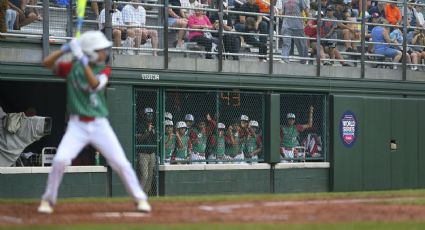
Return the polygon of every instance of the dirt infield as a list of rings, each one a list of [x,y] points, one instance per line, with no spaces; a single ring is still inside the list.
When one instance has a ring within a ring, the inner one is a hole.
[[[407,221],[414,220],[423,221],[425,217],[425,205],[399,204],[394,201],[408,201],[413,198],[401,198],[393,197],[382,199],[377,198],[339,199],[284,201],[280,200],[254,201],[222,201],[218,202],[182,201],[169,202],[158,200],[152,202],[153,210],[152,214],[146,214],[135,212],[135,206],[129,202],[104,202],[80,203],[72,204],[68,202],[58,204],[55,208],[55,213],[51,215],[44,215],[36,212],[38,203],[12,204],[0,204],[0,226],[23,225],[47,225],[89,223],[178,223],[223,222],[244,223],[248,222],[259,223],[328,223],[374,221]]]

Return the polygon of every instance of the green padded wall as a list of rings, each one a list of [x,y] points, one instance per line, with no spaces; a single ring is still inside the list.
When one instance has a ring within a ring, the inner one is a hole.
[[[390,176],[391,158],[389,149],[390,143],[390,132],[391,128],[390,124],[391,114],[390,116],[391,101],[390,99],[380,98],[364,98],[362,101],[364,105],[364,119],[360,122],[365,124],[360,132],[361,137],[362,136],[364,141],[363,152],[360,154],[363,154],[363,190],[391,189],[391,178]]]
[[[133,140],[132,136],[133,128],[133,86],[129,85],[113,84],[109,88],[108,86],[107,95],[108,105],[110,109],[110,113],[109,118],[111,124],[125,152],[127,158],[132,162],[133,156]],[[112,181],[112,196],[127,196],[124,186],[121,182],[119,177],[113,172]]]
[[[362,98],[358,97],[334,96],[330,98],[332,107],[331,116],[332,125],[331,132],[330,160],[331,164],[331,184],[334,190],[341,191],[353,191],[362,189],[363,179],[363,151],[364,137],[363,133],[364,127],[364,106]],[[357,139],[354,145],[350,148],[345,147],[343,144],[339,134],[339,122],[343,113],[348,110],[349,110],[355,113],[358,125]]]

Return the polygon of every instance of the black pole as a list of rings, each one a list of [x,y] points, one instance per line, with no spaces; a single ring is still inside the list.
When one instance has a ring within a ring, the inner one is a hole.
[[[66,9],[67,13],[67,17],[66,30],[67,37],[73,37],[73,2],[75,1],[71,0],[69,4]]]
[[[366,24],[366,18],[365,16],[366,0],[362,0],[362,4],[361,15],[362,13],[361,22],[361,71],[360,76],[361,78],[365,78],[365,42]]]
[[[42,25],[43,25],[42,44],[42,52],[43,58],[44,58],[49,55],[49,49],[50,51],[49,42],[49,34],[50,36],[49,27],[49,1],[43,1],[43,21]]]
[[[407,57],[406,59],[407,51],[407,0],[406,0],[404,1],[403,2],[403,41],[402,48],[403,46],[402,57],[402,80],[406,80],[407,78],[407,67],[406,63]]]
[[[321,68],[320,53],[321,49],[320,40],[320,30],[322,22],[321,21],[321,16],[322,8],[321,3],[322,2],[318,1],[317,21],[316,42],[316,76],[320,76],[321,74]]]
[[[223,71],[223,0],[218,0],[217,2],[218,6],[217,7],[219,11],[218,14],[219,21],[218,36],[219,41],[218,48],[218,71],[221,72]]]
[[[112,15],[114,12],[112,9],[112,4],[111,0],[106,0],[104,1],[105,19],[105,34],[107,38],[111,41],[113,41],[112,32]],[[109,48],[110,57],[112,57],[112,48],[113,47]],[[110,62],[107,64],[111,64],[112,62],[112,58],[109,58],[108,62]]]
[[[168,55],[169,57],[168,48],[169,48],[168,45],[168,0],[164,0],[163,15],[162,20],[163,18],[163,24],[164,30],[163,37],[164,57],[164,69],[168,69]]]
[[[276,3],[276,0],[274,0],[270,2],[270,8],[269,12],[270,16],[269,27],[269,73],[270,75],[273,74],[273,63],[274,65],[273,58],[273,45],[274,27],[274,16],[275,18],[274,11],[274,7]],[[279,26],[278,22],[276,26]]]

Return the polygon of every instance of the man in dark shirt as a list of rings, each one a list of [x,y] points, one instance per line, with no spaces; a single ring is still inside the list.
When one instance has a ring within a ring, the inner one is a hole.
[[[144,115],[142,123],[139,127],[137,131],[137,142],[138,161],[138,165],[140,172],[141,182],[143,189],[148,196],[151,189],[153,180],[153,171],[155,166],[156,160],[157,140],[157,136],[155,128],[154,110],[150,107],[144,108]]]
[[[259,30],[260,34],[268,34],[268,26],[266,22],[262,21],[262,16],[246,15],[240,15],[235,25],[235,31],[248,33],[249,32],[255,32]],[[256,47],[259,47],[259,55],[267,55],[267,36],[259,36],[259,39],[257,39],[252,35],[243,35],[245,43],[249,44]],[[249,1],[242,6],[242,11],[245,12],[256,13],[260,13],[260,8],[255,2],[255,0],[247,0]],[[259,57],[260,61],[266,62],[266,57]]]
[[[182,13],[181,9],[177,8],[168,8],[168,25],[169,27],[173,27],[186,28],[188,23],[188,21],[184,16]],[[178,39],[176,43],[176,48],[181,49],[182,49],[186,30],[178,30]],[[179,0],[170,0],[169,2],[169,6],[181,6],[181,4]]]

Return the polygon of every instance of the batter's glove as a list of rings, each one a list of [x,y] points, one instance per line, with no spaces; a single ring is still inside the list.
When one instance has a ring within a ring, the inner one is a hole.
[[[63,53],[67,53],[71,52],[71,48],[69,43],[66,43],[62,45],[60,49]]]
[[[73,38],[69,44],[71,50],[73,55],[77,58],[75,59],[81,60],[83,58],[84,54],[80,45],[79,39],[78,41],[75,37],[74,40]]]

